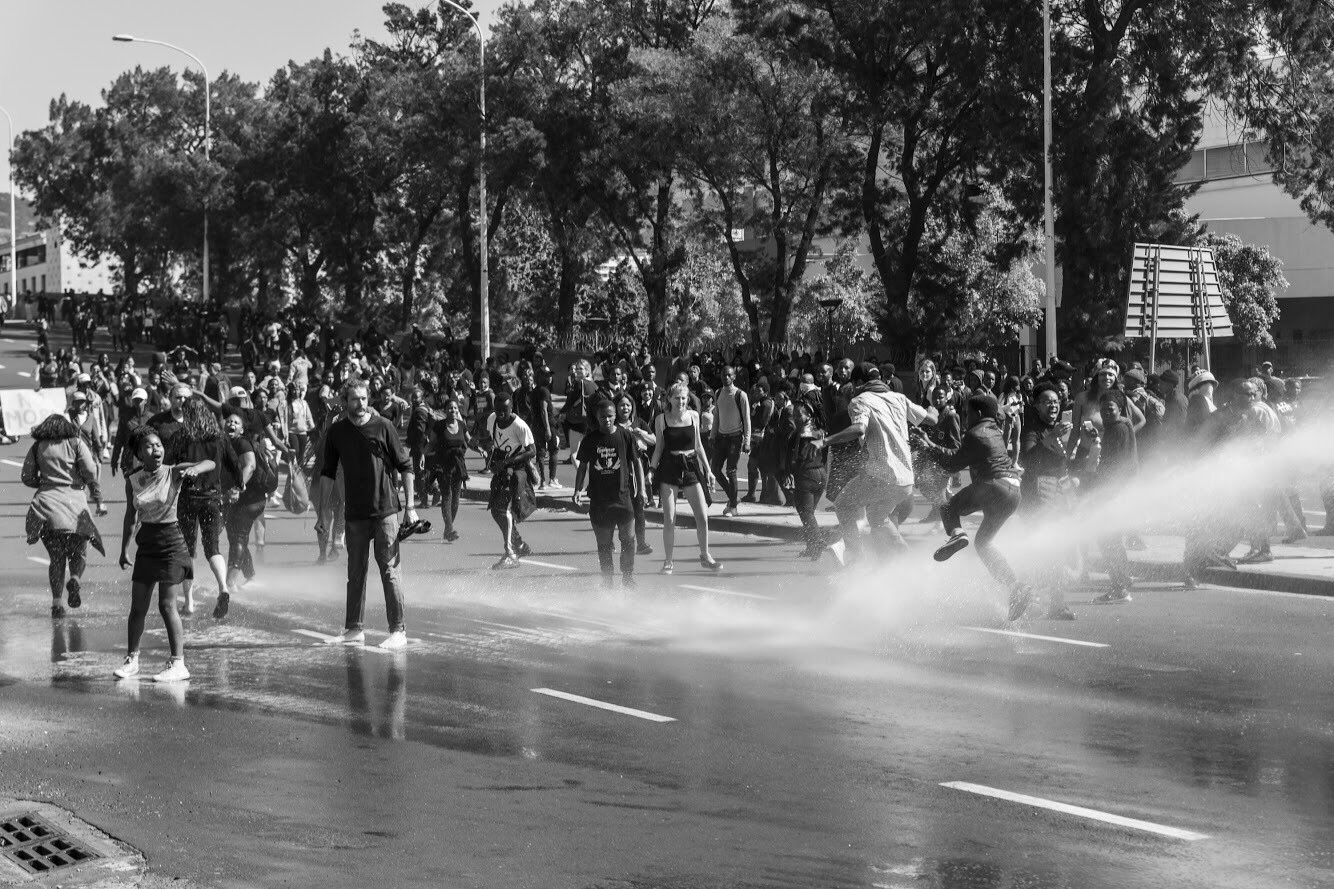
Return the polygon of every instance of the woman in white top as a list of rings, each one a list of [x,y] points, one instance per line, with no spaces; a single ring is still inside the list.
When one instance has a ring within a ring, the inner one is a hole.
[[[177,504],[183,479],[212,471],[217,466],[213,460],[167,465],[164,461],[165,451],[162,440],[150,426],[136,431],[131,445],[141,465],[126,475],[126,509],[119,565],[123,570],[132,566],[128,556],[129,540],[137,519],[141,525],[134,539],[137,547],[133,564],[131,613],[129,617],[127,653],[123,665],[113,672],[117,678],[128,678],[139,673],[139,646],[154,586],[159,588],[159,612],[166,627],[171,655],[166,669],[153,678],[157,681],[180,681],[190,678],[183,659],[182,623],[177,610],[177,596],[184,580],[193,576],[192,562],[177,518]]]
[[[663,515],[664,563],[660,573],[671,574],[673,570],[675,499],[678,491],[685,494],[695,520],[701,565],[715,572],[722,570],[722,563],[714,560],[709,550],[707,505],[704,485],[711,492],[713,488],[713,477],[702,442],[698,414],[688,408],[690,395],[686,383],[678,381],[670,388],[667,411],[655,420],[655,446],[649,467],[655,472]]]

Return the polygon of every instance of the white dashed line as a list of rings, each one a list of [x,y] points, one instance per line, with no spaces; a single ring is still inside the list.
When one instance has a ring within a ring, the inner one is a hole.
[[[306,629],[292,629],[293,633],[316,639],[327,643],[338,637]]]
[[[50,562],[47,558],[35,556],[28,556],[27,559],[32,562],[46,566],[49,566]]]
[[[533,688],[533,692],[622,714],[650,721],[662,723],[677,721],[674,718],[609,703],[569,693],[546,688]]]
[[[22,377],[30,379],[32,378],[32,374],[28,372],[22,371],[18,371],[18,375]]]
[[[542,631],[535,629],[500,623],[482,619],[473,618],[472,621],[481,624],[492,627],[530,634],[542,633]]]
[[[18,468],[22,468],[24,464],[20,462],[7,459],[0,460],[0,461],[7,465],[13,466]]]
[[[519,562],[523,565],[531,565],[568,571],[577,571],[578,569],[574,567],[559,564],[540,561],[524,557],[520,557]]]
[[[679,584],[681,588],[697,591],[746,598],[771,601],[777,597],[765,595],[749,593],[704,586],[685,584]]]
[[[1078,646],[1098,648],[1108,648],[1107,644],[1067,638],[1025,633],[1015,631],[976,627],[962,627],[961,629],[978,632],[1060,643]]]
[[[1126,817],[1045,799],[965,782],[944,782],[940,786],[1045,809],[1123,827],[1188,841],[1209,839],[1208,835],[1196,832]]]

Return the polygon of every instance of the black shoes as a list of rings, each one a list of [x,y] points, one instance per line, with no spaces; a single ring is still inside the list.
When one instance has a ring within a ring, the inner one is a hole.
[[[1096,597],[1092,601],[1096,604],[1124,604],[1132,601],[1131,596],[1123,590],[1115,589]]]
[[[932,557],[938,562],[944,562],[963,549],[969,546],[969,536],[963,531],[957,531],[950,536],[947,542],[937,549]]]
[[[1047,620],[1070,621],[1074,621],[1076,618],[1075,614],[1065,605],[1060,606],[1049,609],[1045,616]]]
[[[643,556],[652,554],[654,550],[653,550],[652,546],[646,543],[640,543],[636,549],[636,554]]]
[[[414,522],[409,522],[400,527],[396,537],[397,542],[401,542],[411,536],[429,533],[431,529],[431,522],[428,520],[420,519]]]
[[[521,542],[516,548],[516,555],[519,557],[526,557],[532,555],[532,548],[525,542]]]
[[[212,614],[213,618],[219,620],[223,619],[228,615],[230,596],[228,592],[222,591],[218,596],[215,608]]]
[[[68,607],[75,610],[81,606],[81,590],[79,578],[74,577],[70,577],[66,584]]]

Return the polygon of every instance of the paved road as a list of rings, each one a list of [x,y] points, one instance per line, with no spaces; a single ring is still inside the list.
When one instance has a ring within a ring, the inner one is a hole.
[[[420,538],[405,546],[410,649],[396,654],[319,644],[341,624],[343,565],[315,566],[311,518],[273,514],[259,582],[238,595],[225,623],[197,614],[187,624],[188,685],[113,681],[122,650],[129,581],[109,560],[94,556],[78,616],[50,620],[41,549],[24,546],[21,524],[29,493],[17,483],[21,447],[0,448],[0,797],[51,801],[146,852],[153,880],[201,886],[637,887],[851,887],[969,889],[974,887],[1329,886],[1334,879],[1334,702],[1329,694],[1331,601],[1313,597],[1142,584],[1131,606],[1074,605],[1078,622],[1003,625],[1000,597],[969,552],[940,567],[920,554],[891,569],[855,574],[795,559],[795,544],[718,534],[713,550],[727,568],[716,576],[693,564],[693,532],[681,531],[676,575],[657,576],[659,554],[644,560],[638,590],[600,589],[587,520],[573,513],[542,511],[524,528],[537,553],[515,572],[491,572],[498,536],[480,504],[464,503],[458,543]],[[0,384],[22,364],[0,334]],[[149,667],[165,655],[156,628],[144,646]],[[373,580],[368,625],[383,630],[383,612]],[[117,545],[119,510],[102,527]]]

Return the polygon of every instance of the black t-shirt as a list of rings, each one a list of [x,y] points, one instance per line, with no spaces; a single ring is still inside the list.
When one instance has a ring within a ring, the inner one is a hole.
[[[154,414],[149,419],[146,424],[156,430],[164,445],[164,449],[170,446],[182,426],[181,422],[176,420],[169,410]]]
[[[246,453],[254,454],[257,461],[256,444],[244,436],[228,440],[226,459],[223,464],[224,471],[221,480],[227,489],[241,488],[240,503],[252,503],[268,499],[265,493],[258,485],[258,463],[246,486],[242,489],[240,482],[243,458]]]
[[[590,517],[593,522],[601,525],[623,521],[634,514],[632,501],[634,484],[633,462],[637,457],[635,441],[627,430],[617,427],[610,433],[595,431],[587,434],[580,443],[577,460],[588,467],[588,492],[590,504]]]
[[[409,455],[392,423],[380,416],[373,416],[364,424],[358,427],[346,416],[331,425],[325,439],[322,475],[333,480],[340,464],[344,470],[345,504],[345,517],[349,520],[379,519],[397,513],[401,508],[398,490],[398,473],[412,470]]]
[[[208,498],[216,497],[219,492],[220,471],[226,469],[231,459],[231,449],[222,435],[203,441],[189,439],[183,432],[178,432],[168,450],[167,462],[172,464],[181,463],[195,463],[207,460],[215,462],[215,468],[207,473],[183,479],[181,495]]]

